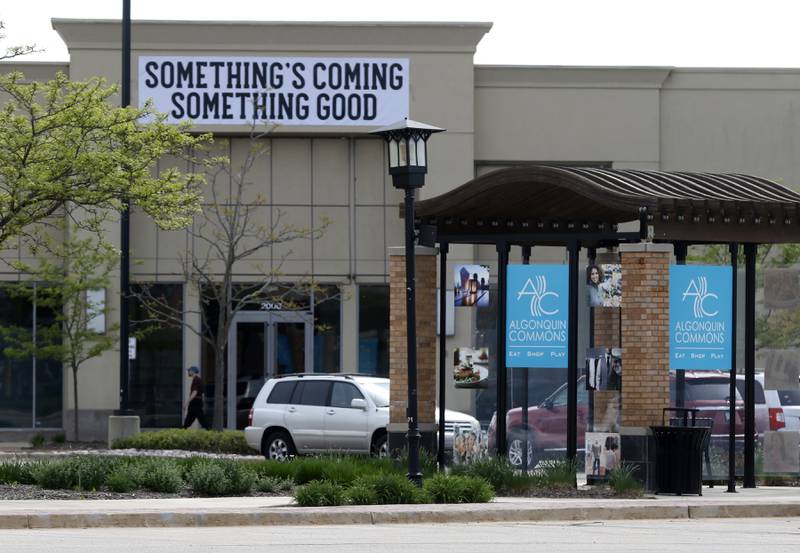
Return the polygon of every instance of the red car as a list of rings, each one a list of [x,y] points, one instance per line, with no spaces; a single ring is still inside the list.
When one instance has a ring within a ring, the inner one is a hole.
[[[533,467],[542,458],[563,456],[566,452],[567,388],[566,382],[537,406],[531,406],[528,410],[528,452],[529,466]],[[729,413],[728,401],[729,391],[729,377],[727,373],[686,371],[686,388],[685,407],[699,409],[698,418],[712,418],[712,441],[727,441]],[[522,424],[522,409],[518,407],[508,411],[506,420],[507,430],[508,458],[513,465],[520,466],[522,459],[521,455],[525,434]],[[577,427],[579,451],[583,451],[587,420],[588,393],[582,376],[578,383]],[[743,401],[737,390],[735,432],[740,440],[743,434]],[[488,433],[490,449],[495,447],[496,416],[492,416]],[[675,376],[670,374],[671,397],[674,397]],[[761,426],[757,420],[756,430]]]

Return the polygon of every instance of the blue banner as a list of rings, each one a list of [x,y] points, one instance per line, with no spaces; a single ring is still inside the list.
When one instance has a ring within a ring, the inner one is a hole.
[[[568,331],[568,265],[508,265],[507,270],[507,278],[506,357],[506,367],[535,368],[566,368],[568,359],[567,339]]]
[[[732,366],[732,267],[720,266],[672,265],[670,269],[669,293],[670,303],[670,368],[676,370],[715,370],[730,371]]]

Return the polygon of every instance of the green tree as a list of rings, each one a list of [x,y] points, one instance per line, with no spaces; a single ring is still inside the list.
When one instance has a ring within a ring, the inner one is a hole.
[[[27,82],[20,72],[0,76],[0,97],[6,98],[0,114],[0,248],[5,247],[8,240],[30,232],[34,224],[48,221],[52,218],[67,218],[73,227],[98,231],[110,211],[119,212],[130,201],[145,211],[162,228],[173,229],[187,226],[199,208],[199,175],[169,169],[155,173],[153,169],[157,161],[165,155],[185,156],[193,147],[208,137],[190,135],[187,127],[170,125],[149,106],[121,108],[111,104],[117,87],[106,85],[102,79],[91,79],[85,82],[72,82],[62,73],[46,83]]]
[[[110,284],[111,275],[119,260],[119,252],[103,241],[91,234],[82,238],[70,236],[62,241],[48,241],[45,248],[41,241],[32,245],[36,258],[33,263],[13,262],[14,268],[28,276],[29,280],[11,286],[12,294],[26,298],[54,314],[53,324],[37,326],[35,339],[28,328],[10,327],[2,329],[7,346],[3,352],[7,357],[28,359],[33,355],[40,359],[55,360],[71,370],[74,407],[74,439],[79,441],[79,370],[85,362],[115,348],[118,342],[118,324],[105,326],[111,312],[104,295]]]

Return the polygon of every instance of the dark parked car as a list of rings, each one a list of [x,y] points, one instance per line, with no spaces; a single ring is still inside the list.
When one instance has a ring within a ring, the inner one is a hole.
[[[563,456],[566,451],[567,389],[566,382],[538,405],[529,407],[528,412],[528,459],[531,467],[542,458]],[[712,418],[712,442],[727,440],[729,424],[729,377],[727,373],[716,372],[686,371],[686,387],[684,407],[699,409],[698,417]],[[522,425],[522,409],[518,407],[507,411],[507,432],[508,456],[512,464],[520,465],[522,460],[521,454],[526,431]],[[578,451],[583,451],[587,421],[588,393],[582,376],[578,383],[577,427]],[[735,431],[740,440],[743,434],[743,401],[737,390],[736,399],[736,410]],[[489,428],[489,448],[495,448],[496,417],[492,416]],[[670,376],[671,397],[675,397],[674,389],[675,379],[672,372]]]

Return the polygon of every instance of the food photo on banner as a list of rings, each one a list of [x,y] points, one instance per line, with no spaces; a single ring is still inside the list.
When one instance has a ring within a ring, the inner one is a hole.
[[[620,264],[601,264],[597,265],[593,264],[588,266],[586,271],[587,279],[587,296],[589,307],[620,307],[622,300],[622,273]]]
[[[684,265],[671,265],[669,282],[670,318],[669,348],[670,352],[670,368],[674,370],[731,370],[732,324],[732,269],[728,266]]]
[[[622,379],[622,362],[621,349],[617,347],[611,348],[588,348],[586,351],[586,369],[585,373],[587,390],[620,390]]]
[[[620,466],[621,459],[620,440],[620,434],[616,433],[588,432],[585,435],[586,472],[587,478],[592,477],[602,479],[607,477],[611,471]]]
[[[489,370],[489,351],[487,347],[477,348],[458,347],[454,351],[454,382],[456,388],[484,388],[488,387]]]
[[[568,303],[569,298],[567,265],[507,265],[507,307],[506,330],[506,366],[522,368],[567,368]]]
[[[458,265],[454,267],[454,305],[457,307],[487,307],[489,304],[489,289],[490,285],[489,272],[489,267],[484,265]]]

